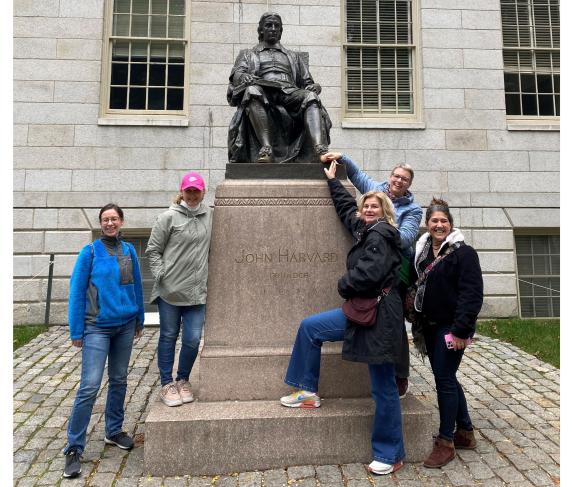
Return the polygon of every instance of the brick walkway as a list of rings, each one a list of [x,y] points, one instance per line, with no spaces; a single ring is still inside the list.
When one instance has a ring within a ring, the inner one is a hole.
[[[560,427],[559,371],[512,346],[481,336],[465,355],[459,375],[466,392],[472,418],[479,433],[477,451],[459,451],[457,458],[443,469],[429,470],[418,464],[407,463],[403,469],[391,477],[370,477],[362,464],[291,467],[287,469],[238,473],[213,477],[151,477],[146,473],[143,458],[144,424],[151,402],[155,400],[159,385],[155,354],[159,329],[150,327],[136,344],[132,353],[128,383],[125,430],[135,435],[137,447],[129,453],[104,444],[103,413],[107,389],[105,381],[96,404],[88,432],[87,446],[83,456],[81,477],[71,480],[61,478],[64,461],[61,451],[65,445],[67,421],[79,381],[80,350],[70,346],[66,327],[54,327],[14,353],[14,486],[102,486],[277,487],[292,485],[297,487],[448,486],[535,486],[560,485],[559,455]],[[411,392],[435,407],[435,395],[432,375],[428,367],[412,355]]]

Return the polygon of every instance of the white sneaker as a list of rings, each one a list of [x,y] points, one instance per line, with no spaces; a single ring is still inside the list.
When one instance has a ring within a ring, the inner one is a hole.
[[[393,473],[397,471],[403,467],[403,461],[400,461],[393,465],[373,460],[368,467],[368,471],[377,475],[385,475]]]
[[[320,397],[315,393],[310,392],[303,390],[299,390],[289,395],[281,397],[280,401],[283,406],[295,408],[316,408],[320,407],[321,403]]]
[[[194,397],[191,389],[189,381],[181,379],[176,382],[177,389],[181,398],[183,403],[189,403],[194,401]]]
[[[178,406],[182,405],[183,403],[182,399],[178,391],[177,385],[174,381],[162,387],[160,393],[160,397],[163,403],[169,407]]]

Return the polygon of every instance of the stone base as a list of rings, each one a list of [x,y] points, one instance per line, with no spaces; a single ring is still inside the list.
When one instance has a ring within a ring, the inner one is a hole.
[[[272,400],[292,392],[292,388],[282,382],[289,362],[292,347],[210,347],[203,348],[201,356],[201,364],[199,395],[201,401],[252,400]],[[320,398],[363,398],[371,396],[368,369],[366,364],[341,360],[342,342],[336,343],[324,343],[322,347],[319,388]]]
[[[325,399],[319,409],[295,409],[282,407],[277,399],[270,401],[237,401],[197,402],[174,408],[165,407],[159,400],[153,404],[146,420],[145,447],[144,452],[147,471],[154,476],[195,475],[213,475],[305,465],[368,463],[372,460],[370,436],[374,405],[371,399]],[[421,462],[430,452],[433,427],[429,408],[409,394],[401,403],[406,454],[406,462]]]

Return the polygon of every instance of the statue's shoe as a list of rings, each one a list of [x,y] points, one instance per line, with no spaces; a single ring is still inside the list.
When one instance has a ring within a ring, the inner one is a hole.
[[[272,149],[270,146],[266,145],[262,146],[259,152],[257,160],[254,162],[261,163],[269,163],[273,162],[273,158]]]

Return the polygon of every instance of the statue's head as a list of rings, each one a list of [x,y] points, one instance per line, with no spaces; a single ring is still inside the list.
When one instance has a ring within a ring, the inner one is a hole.
[[[281,37],[283,30],[283,26],[281,17],[278,13],[272,12],[265,12],[261,17],[259,21],[258,28],[258,38],[259,42],[264,40],[268,42],[273,43],[279,41]],[[277,38],[276,40],[271,32],[275,27],[278,27]]]

